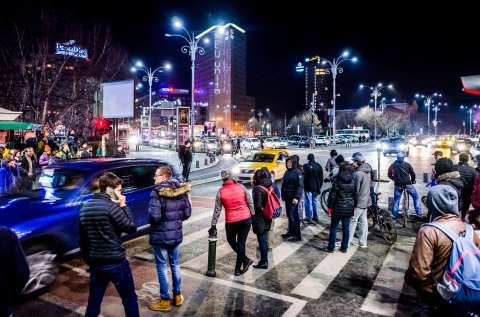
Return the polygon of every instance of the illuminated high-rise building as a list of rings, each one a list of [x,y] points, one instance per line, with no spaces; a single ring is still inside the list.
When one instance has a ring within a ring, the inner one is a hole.
[[[232,23],[228,23],[223,26],[213,26],[198,35],[197,38],[209,38],[210,44],[201,46],[206,50],[204,55],[196,54],[195,86],[196,90],[201,90],[204,94],[197,94],[195,99],[196,107],[204,107],[208,111],[197,111],[196,122],[215,121],[219,132],[240,135],[245,133],[247,121],[252,115],[252,111],[255,107],[255,98],[246,95],[246,37],[245,30]]]

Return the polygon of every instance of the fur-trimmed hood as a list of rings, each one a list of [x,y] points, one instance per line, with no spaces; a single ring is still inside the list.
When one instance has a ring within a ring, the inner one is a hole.
[[[453,181],[457,180],[461,182],[460,179],[460,174],[458,171],[455,171],[451,172],[445,173],[437,177],[437,183],[449,181]],[[463,183],[462,186],[460,187],[463,187]]]
[[[157,186],[155,187],[155,191],[157,191],[159,195],[164,197],[171,198],[177,198],[185,194],[189,193],[191,189],[188,185],[184,185],[180,184],[178,180],[172,178],[170,179],[165,181],[161,183]]]

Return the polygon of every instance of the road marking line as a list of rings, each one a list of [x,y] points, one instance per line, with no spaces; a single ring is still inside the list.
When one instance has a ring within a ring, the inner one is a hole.
[[[350,259],[357,249],[359,247],[353,246],[349,246],[346,254],[339,251],[330,254],[326,257],[312,270],[310,274],[305,277],[300,284],[297,285],[291,293],[314,299],[318,299],[328,287],[331,282],[337,277],[339,273]]]
[[[86,307],[62,298],[60,298],[54,295],[47,293],[40,295],[39,299],[57,306],[70,311],[75,312],[83,316],[85,315],[86,311]],[[104,315],[100,315],[98,316],[102,316]]]
[[[213,283],[222,285],[227,287],[234,288],[255,294],[272,298],[292,303],[292,305],[284,312],[282,316],[289,317],[298,315],[303,308],[307,303],[307,301],[299,299],[286,295],[275,293],[268,291],[245,285],[236,283],[232,281],[223,280],[218,278],[213,278],[207,277],[198,273],[193,272],[186,270],[182,271],[182,275],[201,280],[202,281],[208,281]]]
[[[199,207],[195,207],[194,206],[195,210],[200,209],[204,209],[204,211],[200,213],[193,216],[192,216],[183,223],[185,225],[201,220],[202,220],[209,217],[213,217],[213,211],[211,208]]]
[[[180,265],[188,269],[197,270],[202,269],[208,265],[208,252],[206,252]],[[216,248],[216,260],[226,256],[234,252],[231,248],[227,241]],[[276,218],[275,221],[275,226],[280,225],[287,223],[287,218]]]
[[[385,259],[372,287],[362,305],[361,310],[384,316],[395,316],[397,310],[398,300],[401,294],[404,283],[404,278],[405,272],[408,266],[415,239],[415,237],[411,237],[399,236],[397,241],[391,248]]]
[[[280,263],[293,254],[314,237],[328,228],[325,227],[309,226],[303,230],[303,240],[296,242],[285,242],[281,244],[272,250],[269,254],[269,265],[268,269],[254,270],[250,269],[242,275],[238,276],[232,276],[231,278],[237,281],[240,281],[248,284],[252,284]]]

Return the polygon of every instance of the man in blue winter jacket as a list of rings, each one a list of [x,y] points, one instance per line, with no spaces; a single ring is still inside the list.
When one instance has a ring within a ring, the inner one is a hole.
[[[169,167],[165,166],[157,169],[154,178],[156,186],[150,195],[149,212],[149,222],[151,226],[150,237],[150,243],[153,248],[160,287],[160,300],[153,302],[148,305],[149,309],[157,311],[167,312],[171,310],[172,302],[177,307],[182,305],[184,298],[181,292],[181,283],[179,251],[179,246],[183,240],[183,233],[182,222],[191,216],[191,205],[187,195],[190,190],[190,186],[185,184],[180,184],[178,180],[172,178],[172,171]],[[173,301],[169,293],[169,283],[167,275],[167,261],[169,262],[172,274]]]

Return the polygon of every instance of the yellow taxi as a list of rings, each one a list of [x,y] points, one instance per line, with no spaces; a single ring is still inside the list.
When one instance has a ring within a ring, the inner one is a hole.
[[[272,174],[273,178],[276,180],[282,179],[286,171],[286,160],[291,154],[285,150],[279,150],[267,149],[265,150],[255,151],[251,152],[245,160],[235,166],[232,170],[236,180],[243,182],[250,182],[254,172],[257,168],[267,167]]]

